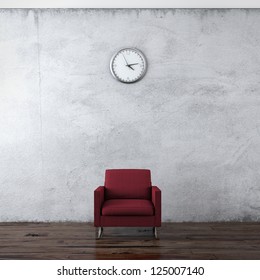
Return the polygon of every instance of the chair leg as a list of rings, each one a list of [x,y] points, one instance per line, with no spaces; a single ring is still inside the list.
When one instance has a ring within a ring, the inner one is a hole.
[[[153,231],[155,239],[159,239],[158,238],[157,228],[155,227],[153,227]]]
[[[103,231],[103,227],[99,227],[98,230],[98,235],[97,239],[100,239],[102,237]]]

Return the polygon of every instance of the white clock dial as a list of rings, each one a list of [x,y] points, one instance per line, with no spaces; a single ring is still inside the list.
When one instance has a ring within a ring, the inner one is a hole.
[[[110,69],[113,76],[118,80],[125,83],[132,83],[137,81],[141,79],[145,75],[147,67],[147,63],[145,57],[141,51],[137,49],[133,48],[126,48],[119,50],[112,58],[110,62]]]

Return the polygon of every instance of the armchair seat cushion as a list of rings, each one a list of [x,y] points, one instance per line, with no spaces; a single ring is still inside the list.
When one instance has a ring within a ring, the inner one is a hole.
[[[102,215],[107,216],[150,216],[154,215],[154,208],[153,204],[150,200],[142,199],[111,199],[105,201],[102,208]]]

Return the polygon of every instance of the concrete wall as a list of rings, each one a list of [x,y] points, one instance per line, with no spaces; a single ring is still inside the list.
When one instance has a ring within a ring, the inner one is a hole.
[[[2,10],[0,12],[0,221],[51,221],[66,220],[93,221],[93,190],[103,183],[105,168],[151,168],[153,183],[161,188],[163,193],[163,221],[216,221],[225,220],[260,221],[260,10],[29,10]],[[134,46],[142,50],[148,58],[149,68],[144,79],[136,84],[126,85],[114,80],[109,71],[109,60],[116,50],[126,46]]]

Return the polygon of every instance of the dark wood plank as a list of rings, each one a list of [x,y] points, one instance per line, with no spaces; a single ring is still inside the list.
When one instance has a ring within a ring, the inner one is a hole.
[[[0,259],[110,259],[218,259],[260,259],[260,223],[164,223],[159,231],[159,240],[154,240],[151,228],[105,228],[102,240],[95,240],[96,230],[91,223],[0,223]]]

